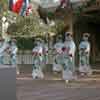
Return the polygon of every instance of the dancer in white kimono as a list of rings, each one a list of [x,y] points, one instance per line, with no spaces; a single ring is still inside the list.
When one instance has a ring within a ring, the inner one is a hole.
[[[55,44],[54,45],[54,57],[53,68],[53,72],[58,73],[56,72],[61,72],[62,70],[62,59],[63,61],[62,56],[62,49],[64,45],[62,39],[62,37],[60,36],[56,38],[58,39],[57,40]]]
[[[92,70],[91,70],[89,62],[90,50],[90,44],[88,40],[88,39],[90,35],[88,33],[84,33],[83,35],[83,39],[80,43],[79,48],[79,71],[83,77],[83,75],[88,75],[92,74]]]
[[[65,39],[64,46],[62,50],[63,50],[63,70],[62,77],[65,81],[66,80],[67,83],[68,81],[76,78],[74,72],[75,74],[75,53],[76,47],[72,37],[72,35],[69,31],[68,33],[65,33]]]
[[[9,48],[9,43],[5,40],[3,39],[1,43],[0,50],[0,64],[4,64],[4,61],[5,51],[6,53]]]
[[[43,57],[43,44],[40,42],[42,42],[41,39],[37,39],[36,41],[36,45],[33,49],[32,51],[33,57],[33,68],[32,75],[33,79],[39,79],[37,78],[43,79],[44,77],[43,71],[42,71]]]
[[[17,40],[16,42],[16,39],[12,39],[9,43],[10,47],[9,50],[10,58],[10,62],[12,67],[16,67],[16,73],[19,74],[20,74],[19,67],[18,69],[17,62],[17,56],[18,48],[16,44]]]
[[[11,59],[11,65],[16,65],[17,63],[17,57],[16,59],[18,50],[16,43],[16,39],[12,39],[11,42],[10,48],[11,46],[10,50],[11,48],[11,55],[10,53]]]

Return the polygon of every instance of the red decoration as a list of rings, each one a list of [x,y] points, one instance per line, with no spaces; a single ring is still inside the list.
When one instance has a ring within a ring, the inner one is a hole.
[[[13,12],[17,13],[18,15],[20,11],[23,3],[25,1],[21,0],[17,0],[17,1],[13,6],[12,8]]]

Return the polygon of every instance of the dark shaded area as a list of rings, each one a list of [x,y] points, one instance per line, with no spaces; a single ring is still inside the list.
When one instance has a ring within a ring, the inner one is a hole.
[[[89,13],[88,16],[79,16],[76,21],[74,25],[75,34],[74,38],[75,36],[75,41],[77,45],[77,48],[81,40],[82,34],[86,32],[90,33],[90,37],[89,40],[91,44],[91,64],[92,64],[96,63],[96,59],[98,59],[100,54],[100,20],[99,16],[96,17],[95,13]],[[100,61],[99,62],[100,64]]]
[[[34,46],[34,39],[36,38],[17,38],[17,44],[19,49],[24,50],[32,50],[32,49]]]
[[[94,30],[93,36],[94,34],[96,44],[99,50],[100,50],[100,23],[94,24],[96,23],[89,23],[88,23],[90,27],[91,25],[92,30],[94,27],[95,32]]]

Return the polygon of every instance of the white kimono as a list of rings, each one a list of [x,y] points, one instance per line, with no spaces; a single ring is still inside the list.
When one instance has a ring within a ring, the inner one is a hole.
[[[90,51],[90,43],[87,41],[82,41],[79,46],[79,57],[80,55],[79,60],[79,71],[84,73],[91,74],[92,72],[92,71],[90,67],[89,61]]]
[[[4,64],[4,54],[7,48],[9,48],[9,46],[7,42],[3,42],[0,48],[0,64]]]
[[[53,71],[59,72],[62,71],[62,49],[64,44],[61,42],[57,42],[54,46],[54,48],[55,52],[54,50],[55,53],[53,65]]]
[[[73,74],[75,71],[75,57],[74,59],[75,55],[75,52],[76,48],[75,44],[73,40],[69,41],[65,41],[64,45],[65,51],[64,49],[63,60],[63,69],[62,78],[65,80],[70,80],[74,79],[74,75]]]
[[[33,68],[32,75],[33,79],[39,78],[43,79],[41,78],[44,78],[44,75],[42,71],[43,55],[43,47],[41,46],[35,46],[32,51],[33,57]]]
[[[17,63],[17,57],[16,59],[17,55],[18,49],[16,45],[15,44],[10,46],[12,47],[10,48],[11,50],[11,55],[10,53],[11,59],[11,63],[12,65],[16,65]]]

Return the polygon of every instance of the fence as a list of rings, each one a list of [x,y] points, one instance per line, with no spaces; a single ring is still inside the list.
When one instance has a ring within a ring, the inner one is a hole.
[[[33,56],[30,54],[18,54],[17,57],[17,64],[32,64],[33,60],[32,62],[33,59]],[[9,55],[5,55],[7,56],[4,56],[4,64],[10,64],[10,59],[11,59]]]
[[[19,53],[17,56],[17,64],[32,64],[33,62],[33,57],[31,53]],[[7,54],[5,54],[4,59],[4,64],[10,64],[10,56]],[[53,60],[52,57],[53,59],[53,55],[51,54],[48,55],[49,63],[50,64],[52,64]]]

